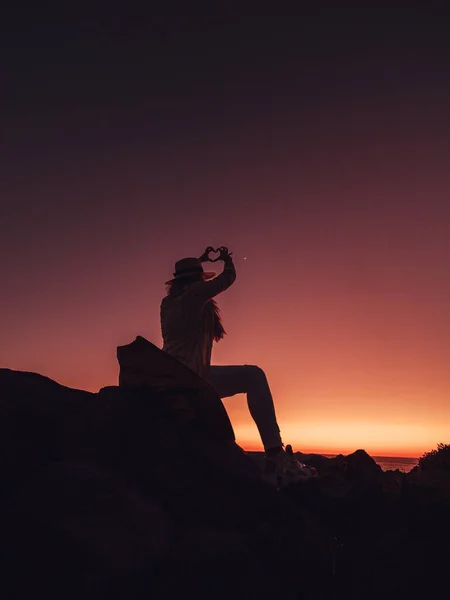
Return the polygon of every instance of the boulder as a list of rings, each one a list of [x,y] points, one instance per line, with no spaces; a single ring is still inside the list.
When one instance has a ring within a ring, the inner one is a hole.
[[[234,431],[224,406],[220,398],[210,385],[193,371],[141,336],[137,336],[132,343],[117,348],[117,357],[120,365],[119,380],[119,387],[132,389],[141,388],[151,389],[156,392],[161,391],[175,399],[181,410],[185,410],[186,414],[201,427],[216,438],[231,441],[235,441]]]
[[[8,535],[3,540],[3,544],[8,543],[8,563],[16,567],[19,563],[24,566],[24,581],[20,582],[22,591],[37,589],[42,593],[60,589],[61,593],[68,588],[68,583],[61,580],[61,574],[70,581],[81,597],[95,587],[97,581],[114,578],[121,578],[141,573],[150,568],[167,554],[171,543],[171,525],[163,510],[148,498],[144,498],[130,486],[125,484],[116,476],[89,465],[64,463],[53,463],[24,481],[7,505],[8,523]]]
[[[382,473],[381,467],[376,463],[374,459],[367,454],[364,450],[360,449],[346,457],[343,466],[345,474],[348,479],[353,481],[366,482],[379,477]]]
[[[34,373],[15,371],[8,369],[0,369],[0,499],[7,497],[18,483],[36,470],[58,459],[59,446],[57,441],[58,433],[62,419],[77,419],[91,403],[95,395],[85,391],[68,388],[44,376]]]
[[[381,488],[384,493],[395,496],[399,496],[402,492],[406,474],[397,469],[398,470],[389,470],[383,473],[381,480]]]
[[[110,386],[95,394],[65,388],[43,377],[17,372],[4,374],[0,409],[14,436],[3,430],[3,475],[9,475],[0,521],[1,530],[0,558],[8,574],[4,597],[29,598],[37,588],[48,598],[79,598],[178,597],[187,586],[201,594],[225,597],[238,588],[247,598],[257,591],[259,598],[278,589],[287,598],[298,583],[293,565],[301,561],[305,569],[317,576],[330,564],[328,531],[317,523],[310,512],[290,497],[260,483],[259,470],[250,457],[234,442],[197,417],[201,403],[195,404],[194,416],[178,398],[181,392],[148,386]]]

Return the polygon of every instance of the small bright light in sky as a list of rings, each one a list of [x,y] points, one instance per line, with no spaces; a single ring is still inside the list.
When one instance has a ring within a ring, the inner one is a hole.
[[[247,258],[248,257],[244,257],[243,260],[246,260]]]

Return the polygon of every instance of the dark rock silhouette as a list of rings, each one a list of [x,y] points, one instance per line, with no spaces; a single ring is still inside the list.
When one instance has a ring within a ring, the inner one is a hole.
[[[244,453],[235,443],[218,404],[207,407],[210,390],[201,391],[195,382],[183,392],[185,373],[174,374],[170,383],[136,385],[103,388],[97,394],[70,389],[37,374],[0,369],[0,557],[3,569],[1,598],[34,598],[37,590],[45,598],[178,598],[183,595],[199,598],[371,598],[429,597],[445,583],[450,529],[450,498],[448,473],[415,469],[409,475],[395,471],[384,473],[363,450],[331,459],[316,455],[298,455],[318,469],[319,478],[278,492],[259,483],[260,456]]]
[[[0,368],[0,472],[1,476],[0,499],[10,487],[21,481],[40,467],[59,459],[60,446],[57,440],[60,433],[60,426],[63,419],[77,421],[78,415],[82,415],[95,396],[90,393],[65,387],[46,377],[33,373],[19,372]]]
[[[202,379],[198,375],[140,335],[131,343],[117,348],[117,357],[120,365],[119,380],[119,386],[134,389],[150,386],[154,392],[163,392],[166,398],[169,393],[178,412],[183,413],[185,418],[195,421],[197,425],[215,438],[235,442],[234,432],[227,413],[217,393]]]
[[[2,515],[2,562],[8,574],[4,582],[9,591],[1,597],[29,598],[37,587],[45,597],[136,597],[141,588],[144,598],[152,593],[177,597],[188,583],[201,595],[223,597],[240,588],[264,597],[268,590],[283,590],[288,598],[296,583],[289,562],[291,553],[311,572],[323,570],[328,560],[328,534],[302,506],[260,483],[257,465],[234,443],[208,434],[202,422],[191,418],[170,392],[155,391],[148,387],[132,388],[107,387],[96,394],[71,390],[34,374],[0,370],[2,445],[1,481]],[[268,561],[282,569],[267,570]]]

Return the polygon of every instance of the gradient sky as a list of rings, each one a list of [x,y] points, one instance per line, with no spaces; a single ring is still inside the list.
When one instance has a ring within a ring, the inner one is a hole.
[[[0,367],[40,372],[66,385],[94,391],[117,382],[116,346],[131,342],[138,333],[160,346],[159,305],[175,261],[184,256],[199,255],[207,245],[227,245],[234,254],[238,275],[235,285],[219,298],[227,337],[213,350],[215,364],[257,364],[266,371],[273,393],[284,440],[302,451],[347,452],[362,447],[373,454],[414,456],[449,440],[450,418],[449,219],[450,160],[450,47],[444,18],[436,9],[362,13],[323,8],[322,4],[297,17],[157,17],[147,14],[44,14],[41,8],[3,18],[0,187],[1,209]],[[261,443],[242,396],[224,400],[242,446],[259,450]]]

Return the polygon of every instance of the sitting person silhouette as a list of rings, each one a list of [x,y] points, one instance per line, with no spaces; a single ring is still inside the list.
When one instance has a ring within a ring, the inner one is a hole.
[[[224,270],[217,276],[212,272],[205,272],[201,263],[209,261],[210,253],[215,251],[212,247],[208,247],[200,258],[185,258],[176,262],[173,278],[167,282],[167,295],[162,299],[160,312],[163,343],[163,350],[194,371],[208,382],[221,398],[230,397],[240,393],[246,394],[250,413],[259,431],[265,452],[264,480],[279,486],[289,481],[304,479],[312,474],[312,470],[299,463],[294,457],[290,445],[284,449],[276,417],[272,395],[264,372],[261,368],[252,365],[222,366],[211,365],[212,344],[221,340],[225,334],[221,320],[219,308],[213,298],[233,284],[236,278],[236,271],[231,255],[226,247],[220,247],[218,259],[224,262]]]

